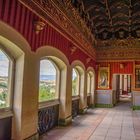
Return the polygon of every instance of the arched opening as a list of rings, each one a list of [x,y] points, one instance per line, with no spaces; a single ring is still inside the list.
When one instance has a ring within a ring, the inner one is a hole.
[[[8,108],[0,109],[0,123],[3,125],[0,125],[0,132],[1,130],[0,137],[2,139],[25,139],[30,136],[36,133],[36,122],[37,118],[36,114],[37,110],[37,102],[33,101],[36,99],[37,93],[37,89],[35,85],[37,85],[36,77],[35,73],[36,73],[36,66],[33,53],[31,52],[31,48],[25,38],[14,29],[3,22],[0,21],[0,49],[2,50],[9,60],[9,67],[7,67],[8,71],[8,94],[9,92],[7,100],[6,100]],[[33,117],[28,117],[26,112],[30,112],[30,116],[35,116]],[[0,70],[1,72],[1,68],[0,66]]]
[[[82,112],[80,112],[85,105],[86,107],[84,98],[85,92],[85,71],[84,73],[85,68],[83,64],[79,61],[77,60],[73,62],[72,65],[72,116],[73,118],[77,116],[77,115]]]
[[[13,77],[13,62],[9,55],[4,51],[5,50],[0,49],[0,109],[10,108],[9,109],[12,107],[12,99],[11,101],[13,92],[12,90],[14,88],[12,87]]]
[[[46,46],[41,48],[37,51],[38,59],[40,59],[40,63],[39,90],[39,108],[38,117],[39,119],[38,126],[39,124],[38,131],[41,136],[43,134],[50,129],[58,124],[59,120],[62,120],[62,116],[63,117],[68,114],[66,108],[67,100],[68,100],[67,96],[70,94],[67,94],[67,69],[69,63],[63,53],[59,51],[55,48],[47,46],[46,48]],[[46,49],[47,49],[47,51],[43,51]]]
[[[0,132],[0,137],[6,139],[11,139],[12,131],[13,133],[13,137],[15,137],[16,126],[19,125],[20,121],[19,119],[17,123],[17,119],[19,115],[20,115],[18,109],[21,111],[22,111],[20,107],[21,107],[22,102],[20,96],[22,97],[23,92],[22,89],[23,77],[24,61],[24,54],[22,50],[15,44],[6,38],[2,36],[0,36],[0,93],[0,112],[1,116],[4,116],[0,120],[3,125],[1,130],[2,130],[3,133],[5,128],[6,131],[4,132],[10,132],[6,135]]]
[[[88,70],[87,75],[87,106],[90,107],[91,106],[92,107],[94,105],[95,101],[95,95],[94,90],[95,92],[95,76],[93,71],[92,70]]]
[[[77,69],[73,68],[72,73],[72,96],[78,96],[79,94],[79,85],[80,87],[79,83],[80,81],[79,80],[80,76],[79,78],[79,71],[78,73]]]
[[[59,89],[59,70],[55,63],[51,60],[50,60],[47,58],[46,58],[40,61],[40,76],[39,91],[39,102],[41,102],[51,100],[58,99],[58,90],[56,89]]]
[[[89,72],[87,75],[87,94],[90,94],[91,92],[91,79],[92,77]]]

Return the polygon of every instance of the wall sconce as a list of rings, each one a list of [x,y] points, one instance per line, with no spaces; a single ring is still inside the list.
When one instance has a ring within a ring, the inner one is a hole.
[[[87,58],[86,61],[87,65],[91,60],[91,58]]]
[[[70,49],[71,53],[71,55],[75,52],[77,48],[74,46],[73,45]]]
[[[120,63],[120,69],[124,69],[126,65],[125,63]]]
[[[34,21],[34,27],[36,34],[37,34],[44,29],[45,23],[42,21]]]

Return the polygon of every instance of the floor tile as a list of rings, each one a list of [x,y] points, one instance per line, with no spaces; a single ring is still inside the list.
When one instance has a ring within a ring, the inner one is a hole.
[[[40,140],[140,140],[140,111],[132,111],[128,103],[121,103],[115,107],[111,109],[102,108],[90,109],[88,110],[87,114],[76,117],[78,118],[73,119],[72,125],[65,127],[57,127],[46,133],[44,136],[40,137]]]

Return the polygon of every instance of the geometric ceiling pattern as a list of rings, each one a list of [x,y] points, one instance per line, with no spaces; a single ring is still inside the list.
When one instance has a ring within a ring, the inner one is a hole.
[[[87,25],[91,30],[96,39],[104,40],[111,39],[124,39],[129,37],[140,38],[140,0],[72,0],[72,3],[74,7],[78,10],[80,15],[86,23]]]

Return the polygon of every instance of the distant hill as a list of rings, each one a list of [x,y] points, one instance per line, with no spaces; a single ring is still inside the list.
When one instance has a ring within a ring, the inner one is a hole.
[[[40,75],[40,80],[55,80],[56,76],[57,75]]]

